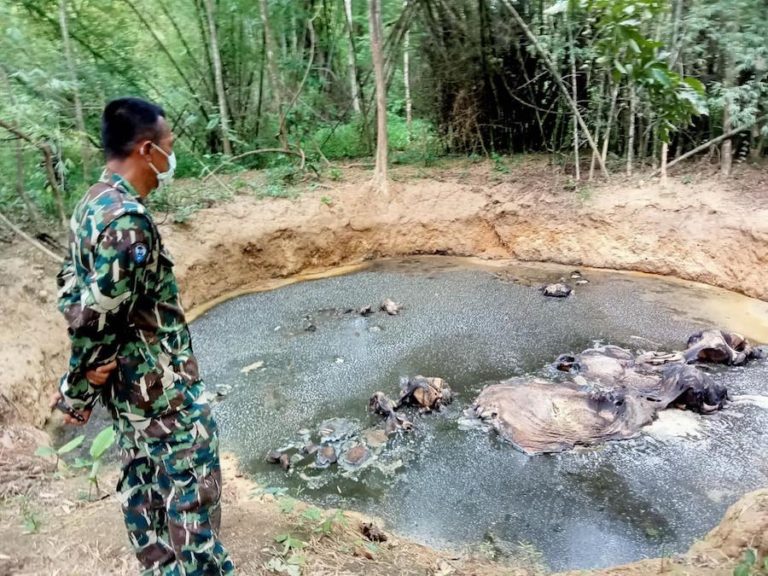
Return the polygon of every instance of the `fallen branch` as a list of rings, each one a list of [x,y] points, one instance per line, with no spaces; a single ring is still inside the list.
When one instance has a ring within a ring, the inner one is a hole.
[[[56,261],[60,263],[64,261],[63,257],[54,253],[16,226],[0,211],[0,222],[6,225],[9,229],[35,247]]]
[[[720,142],[744,131],[751,129],[753,125],[768,119],[768,115],[766,115],[756,119],[754,123],[732,130],[720,136],[710,140],[688,152],[680,156],[666,165],[667,170],[676,164],[693,156]],[[660,174],[661,170],[659,169],[650,174],[652,177]]]
[[[313,141],[313,143],[319,156],[325,163],[328,168],[332,167],[332,164],[328,159],[319,146],[316,141]]]
[[[27,134],[7,122],[0,120],[0,127],[4,128],[13,134],[38,148],[43,153],[46,169],[47,178],[54,194],[57,205],[62,226],[66,229],[67,221],[61,191],[58,185],[53,164],[53,154],[50,145],[44,141],[37,141]]]
[[[212,176],[222,168],[231,162],[250,156],[263,153],[282,153],[297,156],[301,159],[300,169],[303,170],[306,162],[306,156],[301,148],[295,150],[280,148],[266,148],[262,149],[248,151],[227,159],[227,161],[223,162],[218,166],[203,177],[203,181],[205,181]]]

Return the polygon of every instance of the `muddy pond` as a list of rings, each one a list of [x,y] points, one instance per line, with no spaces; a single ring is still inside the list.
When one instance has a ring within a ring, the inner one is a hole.
[[[265,486],[288,488],[288,494],[322,505],[362,511],[384,519],[388,529],[434,547],[460,549],[488,542],[512,555],[521,543],[536,550],[551,570],[599,567],[683,551],[718,523],[727,507],[748,491],[768,484],[768,410],[760,406],[768,397],[768,364],[760,360],[740,368],[711,368],[708,372],[738,400],[711,416],[670,409],[638,438],[554,455],[526,456],[489,432],[462,429],[458,419],[486,384],[515,376],[544,374],[557,355],[609,343],[633,350],[681,350],[690,334],[708,327],[728,327],[756,339],[766,339],[766,304],[707,287],[643,275],[581,270],[589,282],[567,299],[546,299],[537,288],[573,270],[554,266],[486,264],[476,260],[425,257],[378,262],[350,274],[303,282],[224,301],[200,315],[192,324],[193,343],[209,389],[226,388],[229,392],[214,408],[222,432],[223,449],[237,454],[245,471]],[[445,378],[458,397],[440,413],[422,414],[406,410],[416,429],[388,440],[377,456],[358,470],[335,464],[323,469],[297,467],[288,472],[264,460],[267,452],[316,433],[328,419],[339,418],[352,429],[363,431],[381,424],[381,418],[367,414],[368,398],[378,389],[397,398],[399,378],[418,374]],[[403,305],[399,315],[390,316],[377,308],[386,297]],[[372,304],[374,313],[363,317],[356,310]]]

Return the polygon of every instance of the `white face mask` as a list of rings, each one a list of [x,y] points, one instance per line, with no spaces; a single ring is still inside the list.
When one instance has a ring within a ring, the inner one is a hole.
[[[156,174],[160,186],[167,186],[173,179],[176,166],[176,159],[174,151],[169,155],[161,148],[152,142],[151,144],[154,148],[162,153],[168,160],[168,169],[164,172],[160,172],[150,160],[149,164],[150,166]]]

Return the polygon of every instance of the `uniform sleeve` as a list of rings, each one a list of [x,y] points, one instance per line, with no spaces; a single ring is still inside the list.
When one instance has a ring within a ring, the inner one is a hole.
[[[101,393],[86,380],[85,375],[88,370],[114,360],[117,353],[122,333],[127,329],[127,314],[137,294],[137,287],[143,283],[146,266],[152,259],[153,233],[149,221],[142,215],[128,214],[114,220],[101,234],[94,250],[92,271],[78,289],[75,282],[67,279],[74,276],[71,262],[65,262],[59,277],[60,286],[59,306],[67,321],[71,345],[71,353],[68,371],[61,379],[60,389],[74,409],[91,408]]]

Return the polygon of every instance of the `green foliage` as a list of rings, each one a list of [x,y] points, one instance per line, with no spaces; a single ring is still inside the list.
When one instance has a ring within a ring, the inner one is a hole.
[[[338,181],[342,180],[343,176],[342,171],[335,167],[331,167],[328,172],[328,176],[330,179],[334,181]]]
[[[301,568],[305,563],[305,557],[299,553],[307,544],[305,541],[290,533],[284,533],[275,537],[275,542],[281,545],[280,549],[276,551],[272,559],[267,563],[266,567],[272,572],[280,574],[286,574],[290,576],[298,576],[301,572]]]
[[[493,163],[493,169],[497,172],[503,174],[509,174],[510,170],[506,164],[501,156],[495,152],[491,154],[491,159]]]
[[[614,83],[625,80],[635,89],[645,92],[654,115],[653,122],[657,129],[657,135],[662,142],[669,142],[671,133],[687,126],[694,116],[706,114],[705,87],[698,79],[679,75],[669,68],[669,53],[663,50],[664,44],[646,36],[643,32],[667,10],[667,3],[659,0],[588,0],[587,8],[600,14],[597,25],[602,37],[595,43],[596,61],[609,72]]]
[[[392,161],[396,164],[406,164],[423,163],[430,166],[443,150],[431,124],[423,120],[415,120],[410,131],[404,118],[389,113],[388,118],[388,129],[389,149],[392,154]],[[372,154],[365,141],[365,131],[359,119],[351,122],[334,126],[321,127],[313,136],[312,144],[317,146],[328,159],[335,160],[364,157]]]
[[[757,550],[748,547],[745,551],[742,559],[734,569],[733,574],[735,576],[768,576],[768,557],[763,558],[762,561],[759,561]]]
[[[101,430],[98,435],[94,439],[89,450],[90,456],[95,460],[101,459],[108,449],[114,444],[115,438],[115,432],[113,426],[108,426]]]
[[[303,150],[310,161],[372,157],[375,145],[375,107],[366,4],[353,3],[352,45],[342,2],[323,3],[321,10],[299,2],[267,0],[278,82],[270,78],[259,2],[218,0],[215,15],[234,155],[223,156],[222,115],[214,85],[207,22],[199,2],[134,0],[115,9],[107,2],[64,0],[72,62],[67,62],[56,2],[45,0],[0,1],[0,120],[22,130],[35,142],[48,142],[54,153],[55,169],[67,210],[72,208],[100,172],[102,160],[98,145],[101,108],[108,99],[124,95],[146,97],[162,104],[177,136],[178,177],[200,177],[221,165],[220,174],[234,174],[246,169],[286,170],[297,158],[275,153],[240,155],[248,151],[289,147]],[[661,0],[545,0],[535,8],[522,2],[520,12],[570,88],[570,58],[575,60],[578,105],[593,135],[601,138],[613,92],[618,95],[608,152],[626,154],[629,94],[635,96],[638,124],[651,130],[641,153],[658,152],[658,142],[674,142],[676,133],[685,132],[686,147],[704,142],[731,126],[748,126],[768,114],[768,3],[761,0],[689,0],[680,16],[672,10],[678,3]],[[387,55],[392,65],[388,82],[387,120],[391,163],[433,166],[449,151],[479,156],[534,150],[561,151],[572,148],[571,111],[552,81],[552,73],[518,26],[509,25],[510,15],[504,3],[451,0],[451,9],[462,18],[434,18],[428,3],[410,3],[410,84],[414,117],[411,127],[405,121],[406,93],[400,48],[388,44]],[[34,222],[37,211],[50,218],[57,211],[38,148],[0,128],[0,208],[22,224]],[[201,208],[232,195],[223,186],[202,185],[187,198],[165,190],[152,202],[182,223]],[[260,194],[273,197],[289,196],[290,175],[271,174]],[[403,3],[391,2],[382,6],[388,33],[396,32],[403,17]],[[363,114],[352,111],[350,56],[355,64]],[[74,99],[82,101],[85,136],[78,128]],[[761,121],[758,132],[768,138],[768,122]],[[91,159],[88,174],[84,166],[84,150]],[[18,189],[24,190],[33,208],[20,198]],[[311,17],[314,36],[312,50],[308,24]],[[709,122],[695,118],[709,112]],[[329,179],[342,177],[331,169]]]
[[[275,537],[275,541],[283,545],[283,550],[282,554],[285,555],[289,552],[302,549],[306,544],[305,542],[291,535],[292,534],[285,533]]]
[[[583,202],[587,202],[592,198],[594,191],[590,186],[579,186],[576,190],[579,199]]]
[[[332,160],[361,157],[372,154],[365,143],[363,126],[359,119],[351,122],[338,125],[328,125],[320,127],[312,137],[312,143],[318,147],[328,159]]]
[[[305,557],[299,554],[293,553],[287,556],[286,558],[274,557],[265,565],[267,569],[274,573],[281,574],[285,574],[289,576],[299,576],[301,573],[301,568],[306,562]]]
[[[42,521],[38,513],[32,507],[29,501],[26,497],[22,497],[20,503],[22,518],[23,533],[26,535],[34,534],[38,533],[42,525]]]
[[[279,508],[281,512],[285,514],[289,514],[293,512],[296,506],[297,502],[294,498],[284,497],[279,500]]]
[[[89,448],[89,458],[75,457],[72,467],[78,469],[89,468],[89,479],[90,485],[99,491],[98,479],[104,456],[115,443],[116,436],[113,426],[107,426],[95,436]],[[59,463],[63,463],[62,456],[71,453],[82,445],[85,439],[85,435],[79,435],[57,449],[46,446],[39,446],[35,454],[42,457],[56,456],[57,468]]]
[[[55,449],[49,446],[39,446],[35,452],[35,456],[45,457],[56,456],[57,460],[63,455],[73,451],[81,445],[85,439],[85,435],[79,435],[59,448]]]
[[[232,191],[219,185],[215,180],[200,182],[190,182],[183,185],[179,183],[174,183],[166,187],[155,191],[148,197],[150,206],[156,214],[156,219],[161,223],[168,215],[174,223],[186,223],[197,211],[211,206],[218,202],[228,199],[232,197]]]
[[[327,537],[338,527],[348,527],[348,522],[342,510],[337,510],[334,512],[329,514],[324,518],[319,517],[313,521],[317,522],[313,529],[313,531]]]
[[[266,487],[254,490],[254,495],[259,495],[264,494],[274,496],[275,498],[279,498],[284,496],[288,493],[288,488],[284,487]]]

